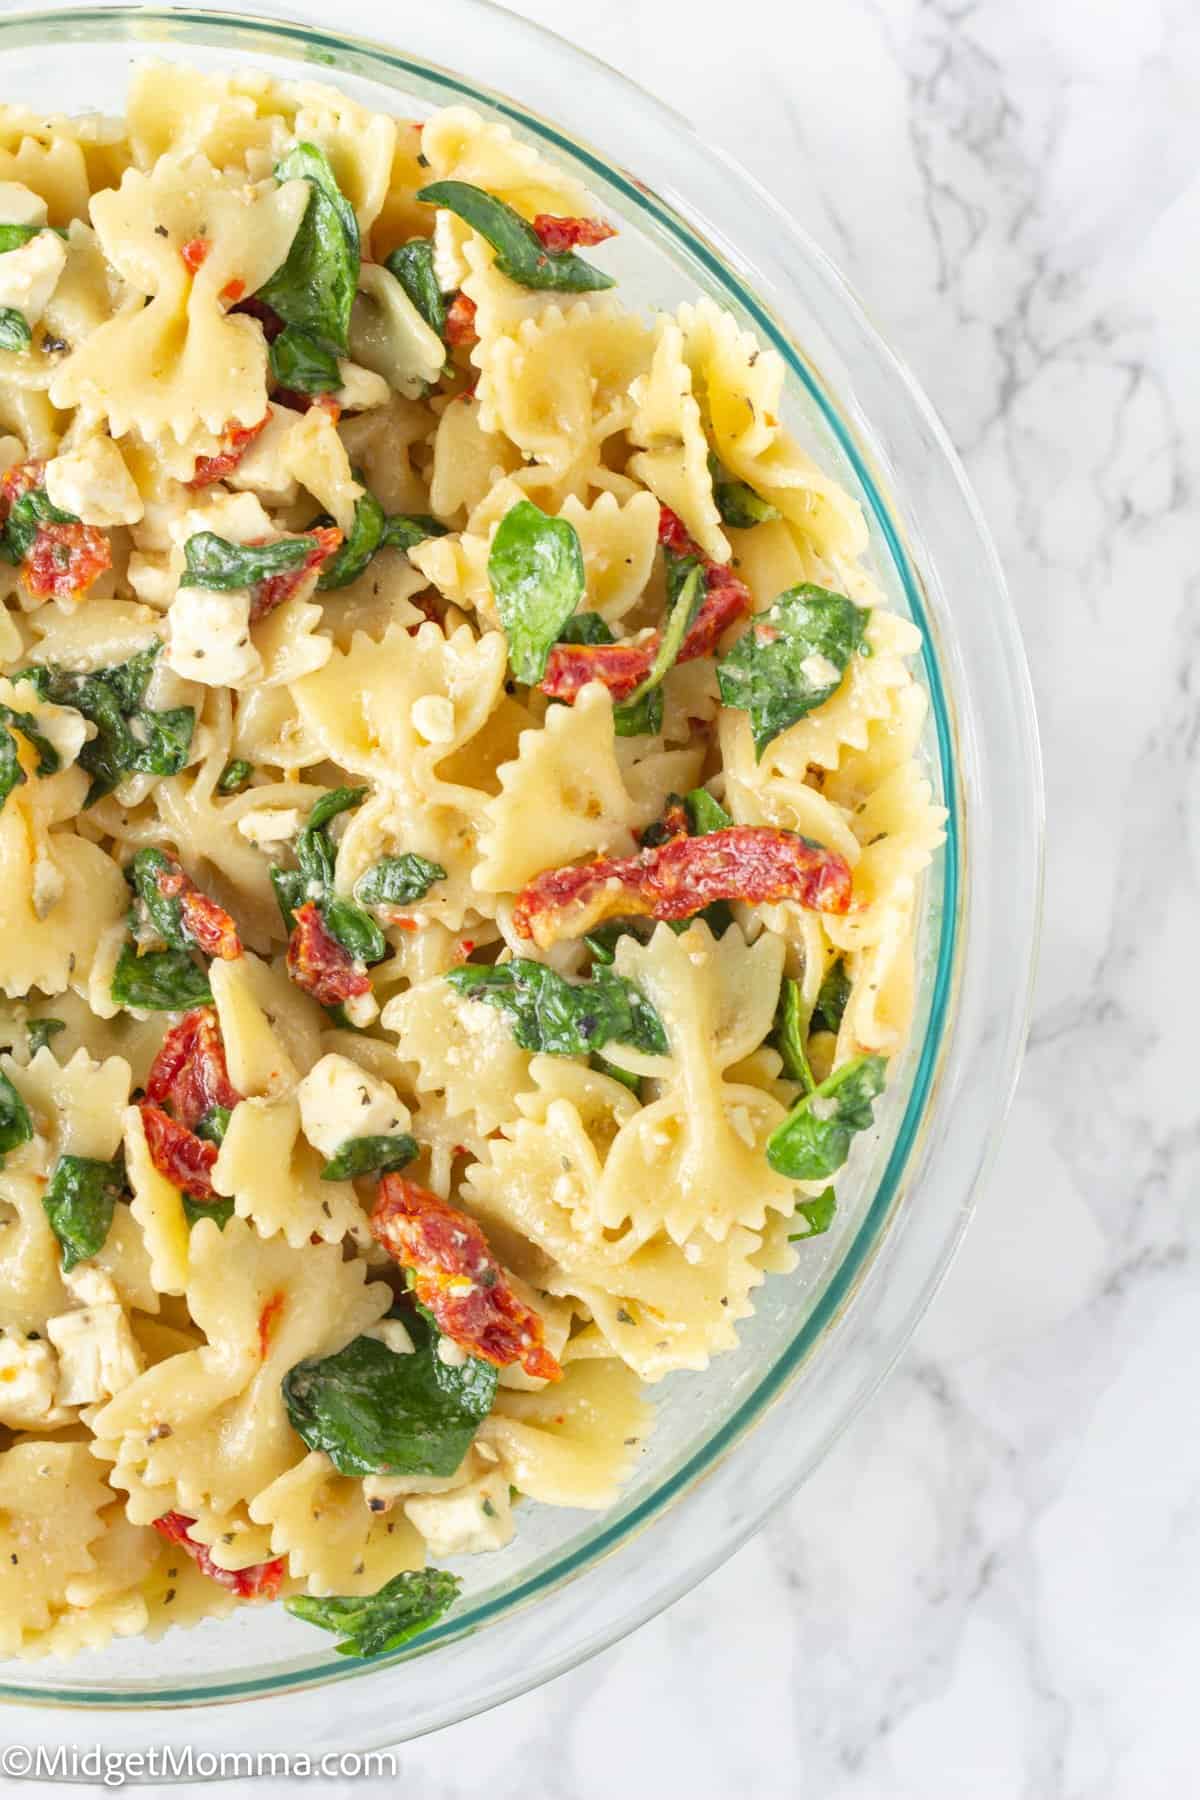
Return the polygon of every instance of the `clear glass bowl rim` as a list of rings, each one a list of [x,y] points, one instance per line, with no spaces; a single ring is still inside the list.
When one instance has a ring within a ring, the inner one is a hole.
[[[519,130],[558,144],[594,168],[689,248],[738,299],[811,397],[849,459],[885,540],[924,638],[924,662],[934,713],[945,800],[951,814],[943,870],[943,911],[930,1018],[905,1114],[873,1202],[821,1300],[782,1357],[767,1371],[735,1416],[631,1514],[531,1580],[426,1634],[415,1648],[365,1667],[334,1658],[296,1673],[135,1698],[125,1691],[0,1684],[0,1700],[36,1707],[39,1721],[58,1708],[80,1725],[86,1709],[90,1730],[113,1712],[201,1703],[213,1723],[232,1701],[300,1694],[330,1680],[379,1683],[393,1667],[467,1634],[578,1578],[672,1508],[721,1460],[729,1477],[731,1454],[798,1374],[815,1346],[841,1317],[883,1245],[919,1138],[927,1130],[951,1041],[967,943],[964,900],[968,853],[955,712],[935,649],[924,588],[899,503],[885,499],[880,454],[861,418],[854,431],[783,328],[714,244],[694,201],[686,215],[625,174],[619,164],[510,96],[452,73],[433,59],[293,20],[202,9],[101,5],[20,13],[0,18],[0,56],[35,42],[131,41],[152,49],[155,27],[164,28],[171,49],[193,42],[234,51],[256,39],[262,52],[311,60],[360,59],[394,75],[430,76],[504,115]],[[696,137],[690,149],[736,173],[809,265],[821,273],[893,372],[939,448],[944,466],[974,527],[994,606],[1008,612],[1008,681],[1022,739],[1014,779],[1025,791],[1032,831],[1018,872],[1033,900],[1025,966],[1014,971],[1001,1080],[995,1091],[991,1137],[998,1137],[1019,1064],[1035,958],[1041,875],[1041,784],[1035,717],[1021,648],[994,549],[956,455],[917,383],[867,323],[862,308],[828,260],[743,170]],[[551,1678],[640,1624],[727,1558],[812,1468],[812,1456],[753,1514],[655,1593],[638,1593],[618,1623],[478,1697],[458,1694],[419,1730],[450,1722]],[[506,31],[624,91],[629,105],[668,117],[678,132],[692,129],[639,86],[549,32],[484,0],[453,0],[454,12],[502,17]],[[921,1316],[956,1249],[972,1203],[970,1190],[961,1195],[952,1223],[894,1335],[819,1450],[823,1452],[881,1380]],[[400,1730],[363,1727],[354,1747],[398,1741]],[[977,1188],[992,1146],[983,1146],[970,1187]]]

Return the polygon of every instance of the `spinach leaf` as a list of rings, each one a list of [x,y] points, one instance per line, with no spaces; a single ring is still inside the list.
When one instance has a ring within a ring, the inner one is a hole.
[[[232,1115],[232,1109],[219,1105],[214,1105],[203,1115],[194,1128],[195,1136],[218,1145],[223,1143]]]
[[[446,315],[445,302],[434,272],[434,256],[432,239],[417,236],[395,250],[385,259],[385,266],[395,277],[422,318],[438,337],[443,337]]]
[[[321,345],[346,353],[351,312],[357,288],[360,260],[360,238],[355,211],[341,191],[325,153],[312,143],[298,143],[275,165],[274,178],[281,184],[296,177],[308,180],[311,190],[307,208],[285,261],[258,291],[257,297],[275,310],[287,327],[297,327]],[[332,387],[341,385],[335,369]]]
[[[63,1155],[56,1163],[50,1182],[42,1197],[47,1218],[62,1249],[61,1266],[67,1273],[79,1262],[95,1256],[104,1246],[111,1226],[116,1202],[126,1191],[125,1168],[120,1157],[111,1162],[74,1155]]]
[[[447,535],[448,528],[431,515],[409,515],[397,514],[386,518],[380,546],[407,551],[429,538]]]
[[[457,180],[442,180],[417,191],[416,200],[452,211],[488,241],[496,253],[496,267],[508,278],[527,288],[575,293],[607,289],[616,285],[615,280],[571,251],[550,253],[532,226],[510,206],[477,186]]]
[[[271,341],[268,350],[270,372],[278,386],[298,393],[317,395],[338,389],[343,384],[336,350],[299,326],[289,325]]]
[[[588,611],[574,614],[565,624],[559,633],[557,641],[564,644],[609,645],[616,641],[613,633],[600,613]]]
[[[220,1198],[209,1201],[196,1200],[184,1192],[180,1196],[185,1219],[190,1229],[202,1219],[213,1219],[222,1231],[235,1212],[235,1202],[233,1198]]]
[[[254,773],[254,766],[246,759],[231,759],[226,765],[216,784],[216,791],[223,795],[236,794],[247,786]]]
[[[545,964],[518,958],[495,966],[463,964],[443,976],[461,996],[503,1009],[512,1019],[514,1039],[522,1049],[564,1055],[586,1055],[614,1041],[651,1054],[665,1054],[670,1046],[658,1013],[636,985],[603,966],[594,967],[588,981],[575,984]]]
[[[79,523],[77,516],[56,507],[50,500],[44,488],[38,487],[21,494],[12,504],[0,538],[0,558],[14,565],[21,564],[32,548],[42,526],[51,523]]]
[[[710,454],[707,462],[712,481],[714,499],[723,523],[735,529],[747,529],[780,517],[779,509],[759,495],[746,483],[729,475],[714,454]]]
[[[391,905],[407,905],[422,898],[436,882],[446,879],[447,871],[440,865],[414,853],[404,853],[382,858],[367,869],[355,884],[354,897],[360,904],[368,906]]]
[[[705,582],[702,568],[690,558],[690,566],[673,600],[652,666],[646,677],[622,704],[614,708],[614,727],[617,734],[629,736],[651,732],[656,734],[661,728],[661,683],[677,659],[687,633],[704,598]],[[647,711],[646,703],[655,693],[659,694],[656,713]]]
[[[285,1611],[324,1630],[346,1634],[345,1641],[335,1646],[339,1654],[367,1657],[395,1650],[436,1623],[457,1599],[462,1584],[460,1578],[444,1570],[429,1569],[399,1573],[373,1596],[315,1598],[299,1594],[284,1601]]]
[[[28,1021],[27,1028],[29,1052],[31,1057],[35,1055],[43,1048],[48,1047],[53,1037],[67,1028],[65,1021],[52,1016]]]
[[[32,1138],[33,1130],[29,1112],[17,1089],[8,1077],[0,1071],[0,1168],[8,1153]]]
[[[685,797],[684,802],[693,836],[705,835],[718,830],[730,828],[734,822],[732,817],[706,789],[702,787],[690,791]]]
[[[406,1312],[403,1320],[415,1347],[411,1353],[397,1354],[376,1338],[361,1336],[333,1356],[299,1363],[286,1374],[281,1387],[291,1426],[311,1449],[323,1450],[341,1474],[359,1476],[373,1473],[445,1476],[454,1474],[494,1400],[498,1371],[494,1365],[470,1356],[463,1365],[445,1364],[437,1353],[441,1335],[418,1313]]]
[[[388,954],[388,943],[380,927],[363,909],[335,894],[326,898],[320,905],[326,927],[331,934],[355,960],[370,964],[381,960]]]
[[[568,520],[548,517],[533,503],[523,499],[508,510],[495,533],[488,561],[488,576],[509,648],[509,662],[515,679],[534,686],[543,676],[550,651],[565,624],[575,612],[585,592],[585,573],[581,544],[575,528]]]
[[[157,877],[173,868],[170,860],[160,849],[144,848],[136,852],[124,872],[135,894],[135,923],[146,919],[160,938],[168,945],[181,950],[189,948],[191,942],[184,930],[182,900],[161,894]]]
[[[180,585],[222,591],[252,588],[275,575],[301,566],[316,546],[316,538],[310,534],[254,545],[235,544],[210,531],[192,534],[184,546],[185,570]]]
[[[767,1161],[779,1173],[796,1180],[820,1180],[833,1174],[847,1159],[853,1134],[869,1129],[873,1123],[872,1101],[884,1090],[887,1059],[877,1055],[866,1055],[850,1060],[800,1100],[767,1141]]]
[[[853,653],[868,653],[865,635],[870,613],[845,596],[810,584],[801,584],[780,595],[768,609],[754,618],[739,639],[717,665],[718,682],[723,703],[748,712],[758,757],[775,737],[831,697],[840,686]]]
[[[151,711],[140,704],[162,646],[156,641],[124,664],[90,673],[74,673],[56,665],[36,665],[20,672],[14,679],[30,681],[41,698],[75,709],[96,726],[97,735],[82,747],[77,761],[93,778],[84,804],[89,807],[116,787],[124,775],[135,772],[173,776],[186,765],[196,716],[191,706]]]
[[[820,1195],[810,1199],[797,1200],[794,1213],[807,1222],[808,1229],[802,1233],[789,1234],[789,1242],[799,1242],[828,1231],[836,1214],[836,1199],[834,1187],[829,1186]]]
[[[35,715],[0,704],[0,809],[14,788],[25,783],[26,775],[19,759],[19,752],[14,732],[19,732],[38,754],[36,772],[40,776],[56,773],[61,765],[59,756],[54,747],[38,728]]]
[[[213,1002],[207,974],[184,950],[176,948],[139,954],[134,943],[126,942],[121,951],[111,982],[111,997],[118,1005],[144,1010],[184,1010]]]
[[[809,1094],[816,1086],[807,1057],[805,1022],[801,985],[796,980],[783,977],[771,1040],[782,1058],[784,1074],[791,1080],[799,1082]]]
[[[839,957],[831,964],[822,981],[809,1024],[810,1034],[819,1031],[827,1031],[835,1034],[839,1031],[851,989],[851,981],[846,973],[843,959]]]
[[[0,254],[22,247],[42,232],[48,230],[65,240],[68,234],[63,228],[26,224],[5,223],[0,225]]]
[[[337,815],[360,805],[369,789],[363,786],[334,789],[316,802],[295,842],[296,871],[272,867],[269,872],[285,923],[289,931],[293,928],[295,911],[308,899],[316,902],[327,929],[352,956],[368,963],[380,961],[387,953],[387,941],[376,922],[360,906],[333,893],[336,850],[326,828]]]
[[[30,348],[32,341],[32,331],[23,314],[14,308],[3,306],[0,310],[0,350],[20,351]]]
[[[401,1169],[416,1157],[419,1147],[414,1137],[407,1133],[351,1138],[342,1143],[332,1158],[321,1170],[321,1180],[345,1180],[372,1173],[381,1173]]]
[[[619,1082],[636,1096],[640,1096],[641,1077],[610,1062],[602,1054],[593,1054],[590,1065],[598,1071]]]
[[[597,927],[585,936],[583,941],[590,951],[594,962],[607,966],[615,962],[615,949],[620,938],[626,935],[633,935],[641,941],[648,941],[648,937],[653,928],[653,921],[632,920],[611,920]]]
[[[350,532],[334,556],[324,564],[318,583],[318,589],[326,591],[345,587],[361,575],[381,544],[386,521],[383,508],[373,494],[365,489],[355,505],[354,519]]]

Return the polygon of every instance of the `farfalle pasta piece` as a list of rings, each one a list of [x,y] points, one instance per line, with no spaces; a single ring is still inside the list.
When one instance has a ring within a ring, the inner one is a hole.
[[[612,1504],[635,1465],[652,1423],[652,1410],[641,1397],[639,1381],[626,1365],[613,1358],[569,1363],[561,1382],[537,1392],[500,1392],[495,1410],[480,1428],[478,1443],[497,1454],[502,1475],[523,1494],[547,1505],[600,1509]]]
[[[0,1654],[11,1655],[20,1650],[23,1641],[49,1627],[56,1609],[64,1606],[70,1582],[87,1574],[93,1565],[91,1547],[103,1531],[102,1510],[113,1499],[99,1466],[84,1443],[45,1441],[24,1442],[0,1453]]]
[[[424,1566],[425,1556],[421,1536],[398,1508],[376,1513],[367,1504],[362,1480],[338,1475],[326,1455],[314,1451],[260,1493],[251,1504],[251,1516],[269,1528],[273,1554],[286,1557],[290,1574],[315,1595],[373,1594],[398,1573]]]
[[[248,1220],[263,1238],[280,1233],[294,1249],[315,1241],[337,1243],[365,1225],[351,1182],[322,1180],[320,1173],[326,1159],[311,1148],[300,1132],[300,1109],[294,1098],[287,1096],[274,1099],[248,1099],[234,1110],[212,1174],[216,1192],[234,1199],[237,1216]]]
[[[634,392],[637,404],[630,425],[630,436],[640,448],[629,460],[629,468],[681,521],[706,556],[720,563],[728,562],[731,552],[721,522],[708,465],[709,450],[680,327],[667,316],[660,320],[649,374],[638,379]]]
[[[482,1134],[492,1131],[511,1113],[512,1095],[526,1082],[530,1056],[516,1045],[508,1021],[495,1009],[462,998],[438,976],[395,997],[382,1010],[383,1027],[395,1034],[400,1058],[413,1067],[412,1090],[419,1096],[443,1096],[449,1114],[471,1117]]]

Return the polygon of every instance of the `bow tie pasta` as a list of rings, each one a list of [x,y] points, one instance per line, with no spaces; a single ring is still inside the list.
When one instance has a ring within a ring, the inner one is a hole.
[[[784,363],[707,297],[647,315],[616,287],[624,250],[594,195],[502,125],[456,105],[419,120],[377,114],[330,86],[145,63],[134,70],[125,118],[68,120],[6,105],[0,120],[0,1552],[0,1655],[60,1656],[277,1600],[363,1657],[398,1647],[448,1610],[476,1557],[507,1550],[534,1507],[607,1509],[637,1475],[658,1407],[737,1345],[756,1304],[835,1252],[875,1102],[910,1027],[922,881],[945,820],[925,766],[918,632],[878,592],[859,506],[787,431]]]

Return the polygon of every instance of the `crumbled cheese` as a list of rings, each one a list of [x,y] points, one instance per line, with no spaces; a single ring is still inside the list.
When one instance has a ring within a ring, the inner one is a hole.
[[[807,681],[814,687],[836,686],[841,681],[841,673],[833,662],[822,654],[814,653],[801,660],[800,671]]]
[[[428,1551],[433,1558],[501,1549],[511,1541],[514,1532],[509,1485],[504,1470],[493,1470],[465,1487],[445,1494],[414,1497],[404,1503],[405,1513],[425,1540]]]
[[[146,1363],[110,1279],[98,1270],[80,1269],[63,1278],[76,1297],[87,1302],[77,1309],[48,1320],[45,1331],[58,1352],[59,1376],[56,1398],[60,1406],[97,1404],[123,1391],[142,1371]]]
[[[286,462],[284,451],[300,415],[291,410],[271,403],[269,422],[248,447],[235,467],[225,478],[227,485],[236,490],[249,492],[265,503],[276,505],[292,504],[299,496],[299,483]]]
[[[211,686],[237,686],[255,679],[262,673],[262,660],[251,639],[249,623],[251,596],[247,589],[224,591],[180,586],[168,613],[168,634],[165,658],[169,666],[184,677]]]
[[[31,1429],[65,1422],[71,1416],[54,1403],[59,1373],[57,1359],[50,1345],[40,1340],[30,1340],[3,1330],[0,1334],[0,1424],[14,1430]]]
[[[277,526],[254,494],[214,491],[204,503],[187,509],[168,520],[167,531],[170,541],[182,550],[189,538],[199,532],[211,531],[237,545],[246,545],[275,537],[278,533]]]
[[[87,524],[103,528],[136,523],[144,516],[142,499],[117,446],[109,437],[95,436],[76,449],[62,453],[47,461],[44,480],[47,493],[53,505],[73,514]]]
[[[361,412],[387,404],[391,397],[391,388],[384,377],[347,359],[339,359],[339,372],[342,384],[334,396],[343,412]]]
[[[343,1011],[352,1025],[363,1030],[375,1021],[379,1013],[379,1005],[371,991],[352,996],[343,1002]]]
[[[325,1158],[331,1158],[344,1143],[353,1138],[394,1134],[406,1130],[411,1117],[391,1085],[343,1055],[331,1053],[322,1057],[299,1084],[296,1092],[304,1135]]]
[[[829,1096],[814,1095],[809,1102],[809,1109],[811,1116],[821,1122],[827,1122],[834,1118],[838,1111],[838,1103],[835,1097]]]
[[[414,729],[429,743],[449,743],[453,741],[455,730],[455,709],[452,701],[441,695],[427,694],[420,697],[412,704],[410,715]]]
[[[20,247],[0,254],[0,307],[12,308],[21,313],[31,327],[37,324],[57,284],[66,261],[66,247],[62,240],[52,231],[43,231]]]
[[[0,184],[0,220],[6,223],[43,226],[47,223],[48,213],[46,201],[22,183],[3,180]]]
[[[303,827],[305,816],[299,809],[283,807],[263,807],[246,812],[237,821],[237,831],[259,849],[272,848],[293,838]]]
[[[64,768],[74,763],[85,742],[95,735],[95,727],[73,708],[39,701],[34,710],[38,729],[49,741],[57,753]]]
[[[44,848],[40,848],[32,866],[31,891],[31,901],[34,913],[39,920],[45,919],[61,899],[65,889],[65,878],[62,871],[51,855]]]
[[[439,1338],[437,1346],[437,1358],[444,1366],[452,1368],[462,1368],[469,1358],[466,1350],[458,1343],[444,1335]]]
[[[398,1319],[385,1318],[362,1334],[381,1342],[395,1354],[410,1354],[414,1352],[414,1346],[410,1335],[402,1320]]]

